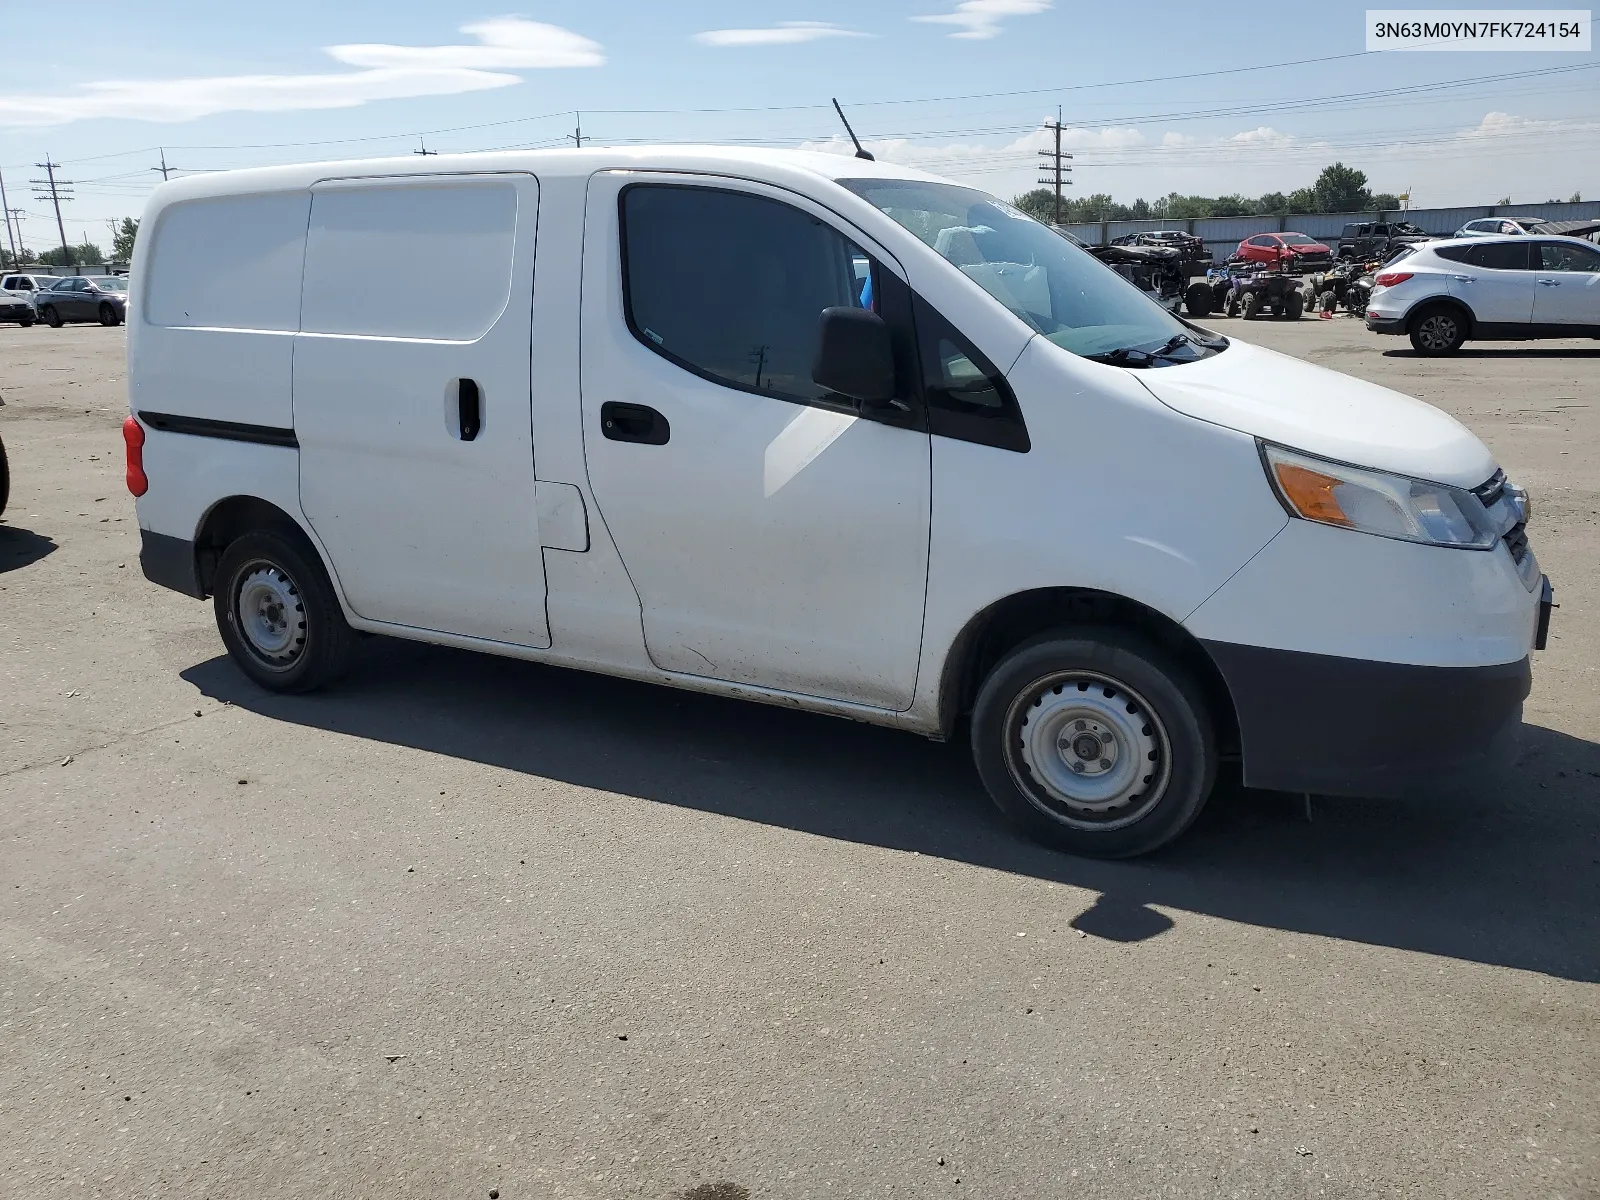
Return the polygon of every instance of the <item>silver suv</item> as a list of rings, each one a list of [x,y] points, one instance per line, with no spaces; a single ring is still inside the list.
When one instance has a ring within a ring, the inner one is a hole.
[[[1600,337],[1600,247],[1574,237],[1522,235],[1454,239],[1427,244],[1402,260],[1388,264],[1377,274],[1365,318],[1367,328],[1377,333],[1407,335],[1420,355],[1453,354],[1466,340],[1517,340]]]

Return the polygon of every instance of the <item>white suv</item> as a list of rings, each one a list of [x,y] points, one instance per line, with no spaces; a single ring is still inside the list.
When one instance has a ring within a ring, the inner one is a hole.
[[[1539,234],[1550,222],[1543,218],[1529,217],[1495,217],[1470,221],[1456,231],[1455,237],[1484,237],[1502,235],[1517,236]]]
[[[1600,249],[1578,238],[1514,235],[1457,239],[1430,244],[1377,276],[1366,314],[1367,329],[1384,334],[1407,334],[1418,353],[1425,355],[1453,354],[1466,340],[1520,340],[1600,336]]]

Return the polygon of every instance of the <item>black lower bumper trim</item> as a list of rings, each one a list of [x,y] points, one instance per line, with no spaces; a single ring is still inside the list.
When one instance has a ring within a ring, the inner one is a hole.
[[[190,541],[141,529],[140,565],[146,578],[152,582],[198,599],[206,597],[197,579],[195,545]]]
[[[1401,335],[1406,333],[1406,324],[1404,320],[1399,318],[1386,319],[1373,317],[1370,313],[1365,320],[1366,328],[1370,331],[1381,334]]]
[[[1441,667],[1406,665],[1212,642],[1205,645],[1229,686],[1239,721],[1244,780],[1246,786],[1333,795],[1391,797],[1452,791],[1512,758],[1521,724],[1521,704],[1531,688],[1530,660],[1480,667]]]
[[[1536,650],[1544,650],[1547,646],[1552,610],[1559,606],[1554,603],[1554,591],[1547,575],[1541,579],[1541,590],[1534,648]]]

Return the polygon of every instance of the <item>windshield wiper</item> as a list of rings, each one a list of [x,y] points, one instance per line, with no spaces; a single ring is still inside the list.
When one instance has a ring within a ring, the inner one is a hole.
[[[1111,365],[1128,366],[1148,366],[1158,359],[1171,358],[1174,350],[1192,340],[1188,334],[1180,333],[1169,339],[1165,344],[1155,351],[1146,351],[1131,347],[1122,347],[1097,354],[1084,356],[1091,361],[1104,362]]]

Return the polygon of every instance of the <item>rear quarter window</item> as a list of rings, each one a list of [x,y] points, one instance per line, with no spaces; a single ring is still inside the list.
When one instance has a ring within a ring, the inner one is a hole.
[[[142,319],[156,326],[291,331],[298,329],[301,270],[310,197],[304,192],[223,197],[178,203],[162,212],[148,261]]]
[[[303,332],[459,341],[476,340],[490,329],[508,304],[519,201],[515,184],[505,179],[461,179],[399,185],[335,186],[317,190],[312,201],[306,248],[301,328]],[[420,287],[418,280],[439,267],[447,268],[452,284],[446,292]]]

